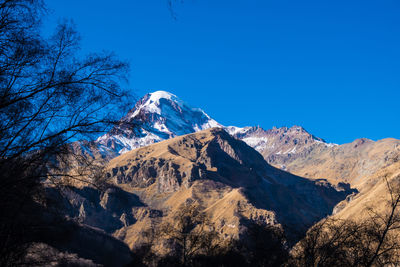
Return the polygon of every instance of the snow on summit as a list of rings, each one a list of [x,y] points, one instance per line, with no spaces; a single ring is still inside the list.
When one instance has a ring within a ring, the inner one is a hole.
[[[155,91],[157,92],[150,93],[140,100],[142,100],[146,98],[146,101],[137,108],[135,107],[135,111],[132,113],[131,111],[130,117],[134,117],[138,114],[140,110],[144,109],[148,111],[148,112],[155,113],[161,115],[160,102],[161,99],[170,100],[168,101],[173,101],[178,104],[182,105],[183,103],[180,99],[171,93],[164,91]]]
[[[133,109],[121,120],[120,124],[115,127],[108,133],[97,140],[99,144],[120,154],[133,149],[178,136],[195,132],[214,127],[224,127],[214,120],[202,110],[199,108],[192,108],[172,93],[164,91],[157,91],[146,95],[138,101]]]
[[[161,99],[172,101],[181,106],[183,105],[183,102],[174,95],[168,92],[164,91],[155,91],[157,92],[150,93],[148,99],[144,105],[143,105],[148,111],[159,114],[161,115],[160,102]]]

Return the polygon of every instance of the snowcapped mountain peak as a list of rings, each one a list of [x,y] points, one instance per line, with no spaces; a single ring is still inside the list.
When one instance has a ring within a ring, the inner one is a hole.
[[[177,136],[191,133],[214,127],[224,127],[214,120],[202,110],[199,108],[192,108],[172,93],[164,91],[157,91],[152,93],[147,94],[137,102],[135,106],[125,117],[121,119],[121,122],[108,133],[97,140],[100,145],[117,153],[120,154],[133,149],[154,143]]]
[[[163,102],[169,102],[181,107],[184,106],[184,102],[181,100],[175,95],[166,91],[154,91],[156,92],[146,94],[145,96],[138,101],[133,109],[129,112],[127,116],[128,118],[132,118],[138,115],[142,110],[151,113],[155,113],[161,115],[162,111],[161,107]]]
[[[156,91],[152,93],[149,93],[149,101],[150,101],[154,102],[159,103],[160,99],[164,99],[171,100],[177,102],[182,102],[177,96],[171,93],[166,91],[163,91],[159,90],[161,91]]]
[[[156,113],[160,115],[162,111],[160,107],[162,102],[165,101],[169,101],[174,103],[180,106],[183,106],[184,104],[177,96],[171,93],[164,91],[155,91],[157,92],[149,93],[147,97],[148,98],[146,102],[143,105],[144,108],[151,112]]]

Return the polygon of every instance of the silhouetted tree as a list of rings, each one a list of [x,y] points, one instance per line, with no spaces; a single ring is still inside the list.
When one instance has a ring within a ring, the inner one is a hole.
[[[183,205],[180,208],[168,221],[163,223],[158,227],[152,228],[148,231],[142,233],[145,240],[142,245],[134,250],[134,259],[133,266],[252,266],[279,266],[286,262],[288,257],[288,252],[282,229],[263,223],[243,219],[242,222],[246,226],[237,239],[233,238],[225,239],[215,231],[210,219],[204,212],[200,210],[198,205],[192,203]],[[158,252],[165,250],[163,254]]]
[[[55,169],[61,156],[71,151],[65,144],[105,130],[114,120],[113,113],[108,111],[108,107],[115,108],[125,94],[120,85],[126,78],[127,64],[116,59],[113,55],[108,53],[92,54],[84,57],[78,56],[79,36],[71,23],[64,22],[57,26],[55,33],[50,39],[43,38],[40,33],[41,19],[46,13],[44,3],[39,0],[0,0],[0,215],[0,264],[9,265],[20,258],[24,245],[28,243],[32,227],[28,227],[32,222],[26,212],[28,204],[40,202],[41,182],[52,176],[57,179],[66,173],[48,170]],[[69,174],[73,178],[79,178],[79,172],[76,176]]]
[[[282,229],[276,226],[270,225],[260,222],[249,221],[247,224],[247,228],[240,238],[237,245],[240,251],[245,257],[249,266],[281,266],[288,258],[288,250],[286,246],[286,240]]]
[[[133,251],[134,255],[133,260],[130,266],[157,266],[160,257],[157,254],[154,250],[153,247],[159,242],[160,238],[157,233],[154,224],[149,229],[145,230],[140,233],[141,240],[140,245],[134,248]]]
[[[173,217],[171,222],[164,223],[160,228],[160,236],[168,239],[171,258],[178,259],[180,263],[184,266],[190,265],[195,255],[210,255],[217,249],[219,244],[218,235],[215,231],[213,226],[208,216],[199,209],[198,205],[194,204],[186,204],[181,207]],[[165,266],[170,259],[165,258],[163,263]]]
[[[370,217],[368,220],[357,222],[350,220],[341,220],[328,218],[312,227],[307,233],[304,239],[299,242],[292,251],[292,257],[289,263],[292,266],[396,266],[400,264],[400,237],[399,233],[400,227],[400,192],[399,177],[394,178],[391,183],[384,177],[390,199],[388,205],[389,209],[385,212],[379,211],[370,208]]]

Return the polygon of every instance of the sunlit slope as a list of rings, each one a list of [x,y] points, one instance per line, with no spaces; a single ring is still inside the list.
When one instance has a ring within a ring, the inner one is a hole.
[[[125,190],[136,194],[146,206],[147,212],[140,211],[141,215],[133,212],[134,223],[117,232],[118,237],[123,237],[131,247],[136,239],[138,233],[143,229],[168,218],[181,204],[189,202],[199,203],[203,209],[209,213],[220,233],[228,235],[237,235],[240,229],[241,218],[246,218],[254,220],[261,220],[270,224],[280,225],[292,236],[303,232],[316,221],[331,213],[334,206],[351,192],[342,188],[340,192],[325,181],[313,181],[293,175],[270,166],[259,153],[245,143],[232,137],[221,128],[213,128],[206,130],[174,138],[128,152],[112,160],[108,167],[109,171],[107,175],[109,180]],[[151,215],[151,210],[156,211]]]
[[[356,187],[361,191],[372,181],[365,179],[378,171],[400,161],[400,140],[388,138],[380,140],[375,142],[368,139],[358,139],[351,143],[341,145],[322,149],[317,148],[304,155],[293,160],[286,164],[286,169],[290,172],[302,176],[310,178],[327,178],[331,183],[347,182]]]

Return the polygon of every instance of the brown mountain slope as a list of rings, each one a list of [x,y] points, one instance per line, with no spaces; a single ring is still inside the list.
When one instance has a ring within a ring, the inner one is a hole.
[[[376,172],[400,160],[400,140],[392,139],[385,139],[374,142],[368,139],[358,139],[353,142],[337,146],[327,147],[316,146],[300,156],[294,157],[286,157],[285,162],[285,169],[290,172],[304,177],[313,178],[325,178],[332,183],[347,182],[361,190],[367,185],[364,178],[372,175]],[[271,160],[271,157],[268,157],[270,163],[279,166],[279,160]]]
[[[370,175],[363,178],[363,181],[359,181],[359,187],[363,189],[361,193],[351,198],[351,201],[343,201],[336,207],[335,214],[336,218],[350,219],[361,222],[361,221],[369,219],[377,213],[381,215],[387,213],[391,207],[389,203],[391,199],[391,195],[388,186],[388,182],[395,194],[399,188],[395,186],[400,182],[400,162],[396,162],[381,169]]]
[[[137,240],[139,232],[168,218],[181,203],[197,202],[211,217],[219,232],[226,235],[237,235],[240,230],[242,218],[261,220],[270,224],[281,225],[289,236],[294,238],[295,234],[302,233],[315,222],[332,212],[333,207],[350,193],[347,187],[338,191],[324,180],[313,181],[296,176],[268,165],[260,154],[243,142],[232,137],[219,127],[191,134],[178,137],[128,152],[112,160],[109,164],[108,179],[125,190],[138,196],[144,207],[133,208],[124,218],[130,218],[131,223],[114,233],[132,247]]]

